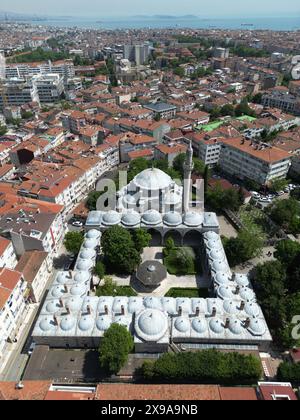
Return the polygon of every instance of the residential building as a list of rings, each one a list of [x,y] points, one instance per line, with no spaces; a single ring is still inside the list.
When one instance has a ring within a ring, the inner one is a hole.
[[[167,103],[161,102],[156,102],[158,103],[150,104],[146,104],[145,103],[144,108],[151,110],[154,114],[155,117],[162,119],[171,119],[175,117],[176,116],[177,108],[175,105],[172,105]]]
[[[4,268],[15,269],[15,268],[17,264],[17,259],[15,251],[12,242],[5,238],[1,237],[0,238],[0,267]]]

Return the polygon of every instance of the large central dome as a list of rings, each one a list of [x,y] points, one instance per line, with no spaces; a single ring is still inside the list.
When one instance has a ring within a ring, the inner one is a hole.
[[[152,190],[163,190],[169,187],[173,182],[169,175],[160,170],[156,168],[152,168],[144,170],[140,173],[134,178],[134,182],[136,186],[140,187],[141,189]]]

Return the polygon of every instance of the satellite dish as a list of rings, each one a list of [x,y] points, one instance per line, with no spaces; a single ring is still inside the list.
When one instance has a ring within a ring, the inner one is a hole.
[[[293,67],[291,73],[293,80],[300,80],[300,55],[299,55],[292,57],[292,63]]]

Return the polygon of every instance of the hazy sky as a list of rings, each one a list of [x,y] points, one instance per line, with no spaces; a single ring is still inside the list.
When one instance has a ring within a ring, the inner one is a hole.
[[[243,0],[6,0],[1,1],[0,10],[26,13],[35,13],[53,15],[88,16],[95,17],[124,16],[140,14],[164,14],[175,15],[194,14],[198,16],[209,17],[232,17],[236,16],[241,17],[267,15],[271,17],[276,16],[300,16],[300,4],[299,0],[251,0],[247,1]]]

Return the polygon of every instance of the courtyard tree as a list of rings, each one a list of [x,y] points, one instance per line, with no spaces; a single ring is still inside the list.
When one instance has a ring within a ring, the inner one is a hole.
[[[95,267],[94,270],[94,274],[97,275],[100,280],[102,280],[104,278],[105,274],[105,268],[104,264],[100,261],[98,262],[97,262]]]
[[[288,183],[286,179],[277,179],[273,181],[272,180],[270,187],[270,189],[271,191],[276,193],[277,192],[284,190]]]
[[[136,250],[134,242],[130,233],[124,228],[120,226],[114,226],[104,232],[101,243],[102,247],[102,251],[104,256],[104,261],[107,267],[108,267],[113,271],[122,274],[130,274],[134,272],[141,261],[140,253]]]
[[[137,229],[133,231],[132,235],[133,241],[135,245],[136,250],[140,253],[142,253],[144,248],[149,247],[152,239],[151,233],[150,235],[145,229]]]
[[[86,203],[86,207],[91,211],[97,210],[96,209],[97,201],[99,198],[103,193],[98,191],[93,191],[89,193],[88,198]]]
[[[64,245],[67,251],[75,255],[77,255],[79,252],[84,240],[84,236],[82,232],[68,232],[65,236],[64,241]]]
[[[141,157],[133,160],[130,162],[128,172],[128,180],[129,182],[137,175],[141,172],[145,170],[149,167],[147,159]]]
[[[226,239],[224,242],[224,247],[230,266],[234,267],[260,255],[261,254],[264,243],[263,239],[258,236],[255,236],[251,233],[246,230],[239,231],[238,237],[234,238]]]
[[[299,260],[298,260],[300,263],[300,245],[298,242],[290,240],[284,240],[279,242],[276,246],[276,251],[274,255],[276,259],[277,259],[287,266],[290,266],[293,262],[296,257],[299,256]]]
[[[291,199],[278,201],[274,203],[270,210],[270,216],[272,220],[289,233],[297,234],[300,233],[300,204],[296,199],[290,198]]]
[[[125,326],[117,324],[112,324],[110,328],[105,332],[99,349],[99,358],[101,367],[107,371],[111,374],[117,374],[120,370],[127,362],[129,354],[133,351],[134,347],[134,343],[132,335],[130,334]]]

